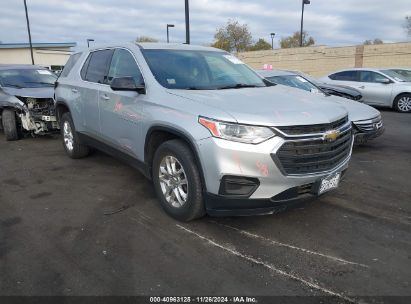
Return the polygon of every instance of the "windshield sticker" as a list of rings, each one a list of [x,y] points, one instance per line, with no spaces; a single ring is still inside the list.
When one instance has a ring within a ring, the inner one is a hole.
[[[168,84],[173,85],[177,84],[176,83],[176,80],[174,79],[167,79]]]
[[[295,77],[300,81],[305,83],[308,82],[307,80],[300,76]]]
[[[37,70],[38,73],[44,75],[51,75],[52,73],[50,71],[46,70]]]
[[[224,57],[234,64],[244,64],[241,60],[236,57],[232,55],[223,55],[223,57]]]

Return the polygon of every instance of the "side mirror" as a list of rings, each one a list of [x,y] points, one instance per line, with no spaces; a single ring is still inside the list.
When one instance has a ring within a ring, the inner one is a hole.
[[[385,78],[386,79],[383,79],[379,82],[382,84],[390,84],[393,82],[389,79]]]
[[[145,85],[143,84],[136,84],[136,83],[133,77],[119,77],[113,79],[110,86],[113,91],[135,91],[139,93],[140,94],[145,94]]]

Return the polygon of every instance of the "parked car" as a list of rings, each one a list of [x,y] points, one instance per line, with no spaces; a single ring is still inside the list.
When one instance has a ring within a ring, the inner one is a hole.
[[[408,82],[411,82],[411,68],[408,69],[404,68],[390,68],[390,69],[383,70],[385,71],[392,72],[396,73],[396,77],[398,77]]]
[[[70,158],[86,157],[91,146],[127,161],[153,181],[157,195],[164,210],[176,219],[186,221],[203,216],[206,212],[211,215],[232,215],[269,214],[284,208],[289,202],[310,194],[316,196],[336,188],[348,165],[352,151],[352,134],[347,112],[342,106],[327,102],[326,96],[312,95],[285,87],[272,84],[259,76],[249,67],[227,52],[209,47],[171,44],[130,43],[117,46],[101,47],[72,55],[70,63],[66,65],[56,85],[55,94],[58,119],[61,125],[64,149]]]
[[[2,122],[2,126],[7,140],[18,140],[24,133],[39,134],[43,134],[55,131],[59,128],[55,114],[55,109],[53,97],[54,93],[54,84],[57,78],[53,73],[46,69],[35,65],[0,65],[0,117]]]
[[[329,97],[327,100],[331,102],[339,104],[345,107],[349,114],[349,118],[352,122],[354,127],[355,141],[356,144],[362,144],[383,134],[384,130],[384,127],[381,115],[379,111],[367,105],[347,99],[331,95],[326,92],[309,78],[301,73],[297,72],[277,70],[259,70],[258,73],[266,79],[276,84],[284,85],[310,92],[322,94]]]
[[[390,107],[400,112],[411,112],[411,84],[397,75],[391,75],[382,69],[355,68],[353,69],[341,70],[320,79],[322,81],[328,84],[346,85],[357,89],[363,94],[363,102],[367,104],[377,106]]]

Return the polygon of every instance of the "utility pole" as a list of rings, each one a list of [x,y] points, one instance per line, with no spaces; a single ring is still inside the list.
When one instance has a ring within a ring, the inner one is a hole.
[[[302,0],[302,9],[301,20],[300,37],[300,47],[304,46],[303,45],[303,27],[304,11],[304,7],[307,3],[307,5],[310,4],[310,0]]]
[[[30,49],[32,65],[34,65],[33,46],[32,48],[32,45],[31,34],[29,20],[27,7],[26,0],[24,0],[25,11],[26,17],[27,27],[29,39]]]
[[[189,12],[189,0],[185,0],[185,16],[186,34],[186,44],[190,44],[190,29]]]

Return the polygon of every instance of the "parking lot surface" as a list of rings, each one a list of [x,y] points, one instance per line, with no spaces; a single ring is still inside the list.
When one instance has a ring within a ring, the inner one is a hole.
[[[164,213],[156,199],[151,183],[132,168],[102,153],[96,152],[83,160],[72,160],[66,156],[59,137],[29,138],[15,142],[7,142],[0,132],[0,295],[7,295],[287,295],[331,295],[343,301],[359,301],[360,296],[411,296],[411,115],[382,111],[387,132],[381,137],[359,148],[355,148],[349,170],[339,189],[313,201],[303,203],[285,212],[268,216],[228,218],[205,218],[189,223],[179,223]]]

